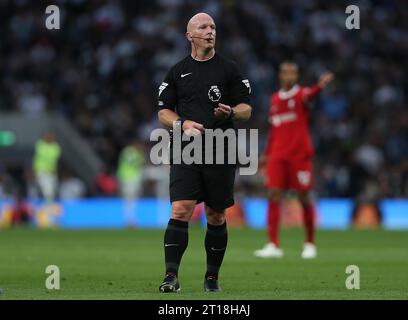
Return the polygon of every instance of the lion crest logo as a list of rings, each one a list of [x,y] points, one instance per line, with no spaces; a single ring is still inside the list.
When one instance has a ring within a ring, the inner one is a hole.
[[[221,98],[221,92],[217,86],[218,85],[214,85],[209,89],[208,94],[209,99],[213,102],[218,102]]]

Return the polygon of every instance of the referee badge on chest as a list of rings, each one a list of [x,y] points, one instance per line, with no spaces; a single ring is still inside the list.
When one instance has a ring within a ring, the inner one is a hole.
[[[213,102],[218,102],[221,98],[221,92],[218,87],[217,85],[214,85],[209,89],[208,94],[209,99]]]

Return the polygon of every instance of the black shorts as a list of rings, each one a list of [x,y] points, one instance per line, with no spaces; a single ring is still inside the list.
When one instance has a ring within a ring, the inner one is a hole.
[[[199,203],[204,201],[211,209],[220,211],[232,206],[234,203],[233,195],[236,167],[235,165],[198,165],[172,164],[170,171],[170,201],[187,200],[195,200]]]

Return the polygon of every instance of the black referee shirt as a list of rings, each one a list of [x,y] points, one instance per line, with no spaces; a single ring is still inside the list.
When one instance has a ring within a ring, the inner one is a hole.
[[[159,88],[159,94],[158,103],[159,109],[169,109],[174,111],[182,118],[200,123],[207,129],[212,129],[219,128],[224,129],[233,128],[233,120],[217,120],[214,116],[214,108],[218,107],[218,103],[222,103],[234,107],[240,103],[250,103],[250,95],[251,89],[248,79],[244,78],[235,63],[222,57],[216,53],[212,58],[206,61],[198,61],[194,59],[189,55],[171,68],[166,77]]]

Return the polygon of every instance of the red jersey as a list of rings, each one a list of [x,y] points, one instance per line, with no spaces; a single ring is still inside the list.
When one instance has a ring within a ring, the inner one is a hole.
[[[269,121],[270,125],[266,152],[266,156],[270,158],[286,160],[297,159],[311,157],[314,153],[314,151],[308,127],[309,113],[308,104],[321,90],[319,86],[315,85],[311,87],[303,87],[296,85],[288,91],[281,90],[273,94],[270,99],[270,104]]]

